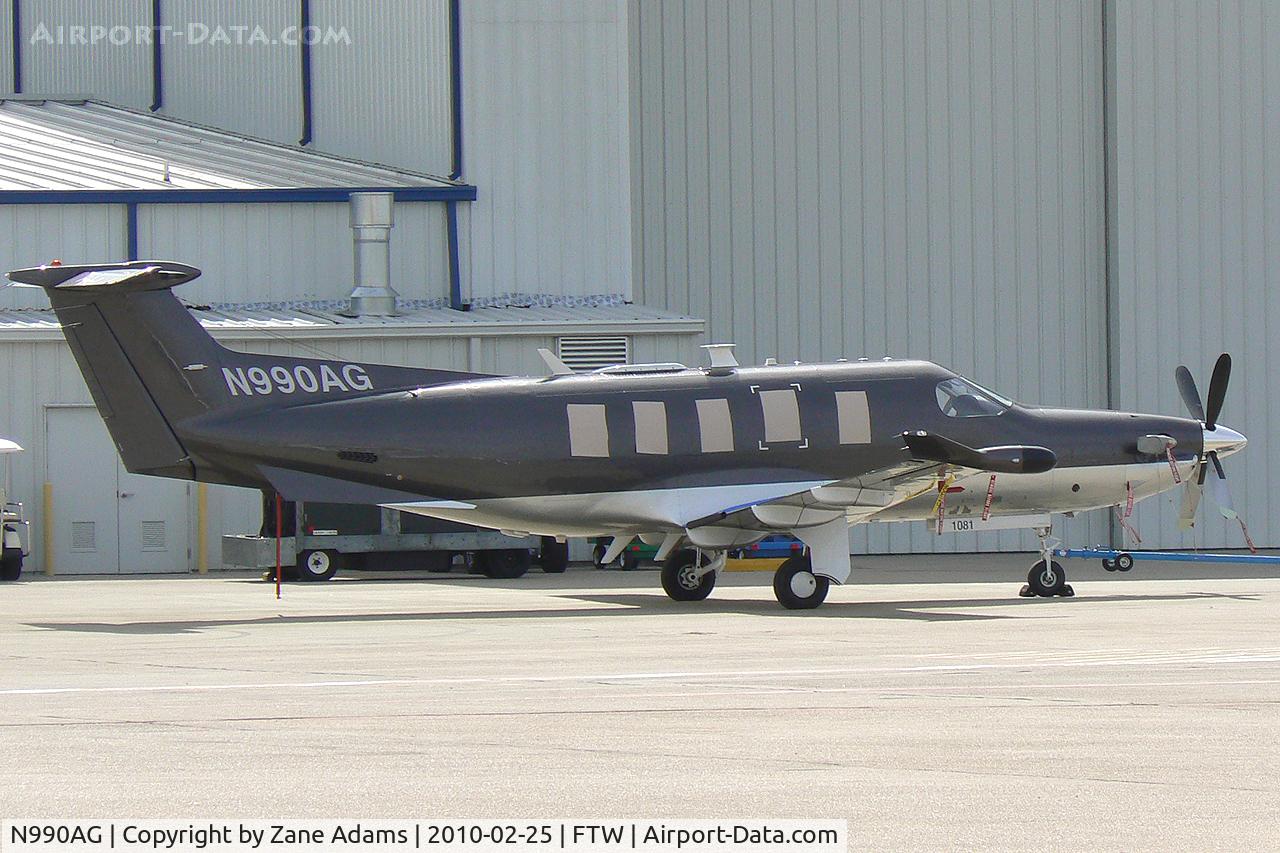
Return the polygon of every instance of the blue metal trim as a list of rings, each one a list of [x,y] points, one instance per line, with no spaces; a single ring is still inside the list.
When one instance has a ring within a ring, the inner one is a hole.
[[[163,79],[162,20],[161,0],[152,0],[152,102],[150,106],[150,112],[157,112],[163,108]]]
[[[301,88],[302,130],[299,146],[307,146],[312,142],[313,136],[312,66],[312,53],[307,33],[311,25],[311,0],[300,0],[300,29],[299,33]]]
[[[1056,557],[1113,559],[1125,553],[1136,561],[1201,562],[1212,563],[1242,563],[1275,564],[1280,563],[1280,556],[1271,555],[1171,552],[1143,551],[1125,551],[1101,548],[1063,549],[1059,548],[1052,551]]]
[[[15,94],[21,94],[23,90],[22,71],[22,38],[21,5],[20,0],[12,0],[11,11],[11,20],[12,28],[11,37],[13,90]]]
[[[449,200],[446,204],[448,256],[450,282],[449,295],[450,307],[455,310],[467,310],[467,306],[463,302],[461,287],[460,260],[457,215],[457,203]]]
[[[443,202],[474,201],[477,196],[476,187],[465,184],[451,187],[345,187],[194,190],[190,189],[155,190],[0,190],[0,204],[130,204],[313,203],[348,203],[350,194],[356,192],[393,192],[397,201],[416,202]]]
[[[125,205],[126,209],[126,245],[127,260],[132,261],[139,259],[138,242],[138,203],[130,202]]]
[[[450,0],[449,11],[451,72],[452,151],[452,170],[449,176],[451,180],[457,180],[462,176],[464,166],[463,151],[463,105],[462,72],[461,19],[460,0]]]

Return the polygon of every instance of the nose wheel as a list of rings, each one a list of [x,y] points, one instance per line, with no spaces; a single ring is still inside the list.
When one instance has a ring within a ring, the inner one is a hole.
[[[1024,597],[1053,597],[1058,596],[1071,598],[1074,594],[1074,590],[1066,581],[1065,572],[1060,563],[1051,560],[1047,562],[1042,560],[1032,566],[1028,573],[1027,582],[1020,591],[1020,595]]]
[[[1061,564],[1052,559],[1052,549],[1060,542],[1051,537],[1051,528],[1039,528],[1035,531],[1040,540],[1041,559],[1030,568],[1027,577],[1027,582],[1018,593],[1022,597],[1074,597],[1074,590],[1067,582],[1066,574]]]

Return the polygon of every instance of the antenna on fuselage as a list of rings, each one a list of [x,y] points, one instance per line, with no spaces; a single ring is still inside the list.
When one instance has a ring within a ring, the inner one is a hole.
[[[559,357],[546,348],[538,348],[537,351],[550,371],[552,376],[572,374],[574,372]]]
[[[707,373],[713,376],[724,376],[733,374],[739,363],[733,353],[736,344],[730,343],[718,343],[701,346],[703,350],[707,351],[710,363]]]

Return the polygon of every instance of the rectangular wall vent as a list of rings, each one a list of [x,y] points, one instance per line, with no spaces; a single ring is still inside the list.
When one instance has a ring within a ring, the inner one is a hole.
[[[162,519],[158,521],[141,521],[141,551],[146,552],[161,552],[167,550],[165,523]]]
[[[562,361],[574,371],[583,372],[620,364],[626,364],[629,360],[629,338],[625,336],[565,336],[557,339],[557,354]]]
[[[76,552],[96,552],[96,523],[92,521],[72,521],[71,526],[71,551]]]

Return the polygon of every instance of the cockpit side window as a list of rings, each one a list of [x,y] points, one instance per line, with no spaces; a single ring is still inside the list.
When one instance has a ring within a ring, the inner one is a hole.
[[[963,418],[996,416],[1004,413],[1013,403],[961,377],[953,377],[937,383],[936,396],[939,407],[946,416]]]

